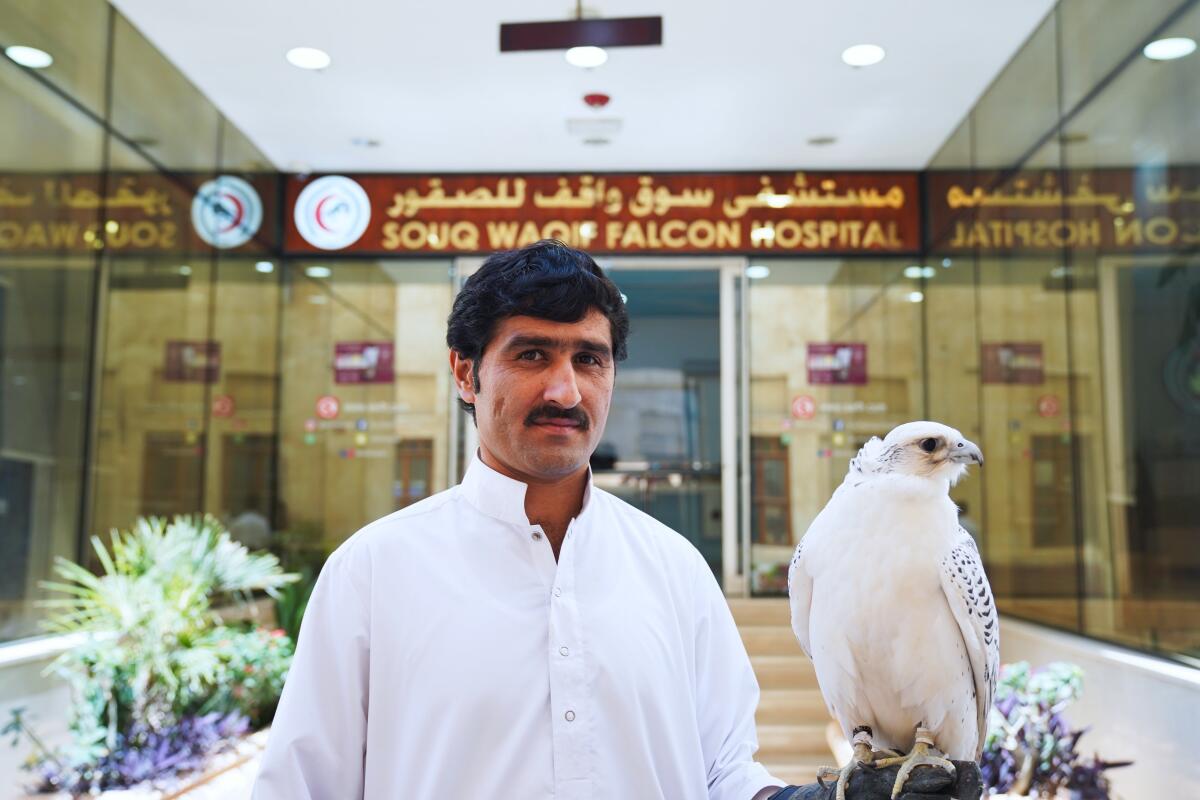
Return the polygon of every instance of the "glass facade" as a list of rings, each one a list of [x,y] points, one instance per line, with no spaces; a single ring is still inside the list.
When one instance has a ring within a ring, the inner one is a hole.
[[[1027,191],[1021,181],[1055,181],[1065,189],[1062,201],[1043,212],[1051,237],[1046,248],[979,243],[974,254],[935,238],[927,262],[938,266],[936,279],[926,281],[930,414],[979,433],[988,463],[962,490],[975,517],[1001,612],[1200,664],[1200,418],[1200,233],[1196,171],[1188,169],[1199,162],[1200,58],[1154,61],[1141,54],[1146,41],[1169,37],[1200,38],[1200,10],[1195,3],[1158,2],[1130,4],[1063,0],[1016,56],[931,164],[930,170],[997,171],[991,191],[1010,197]],[[990,343],[1040,344],[1042,381],[992,382],[972,363]],[[1119,207],[1098,205],[1119,188]],[[1164,198],[1154,187],[1183,194],[1180,200]],[[943,323],[962,314],[962,327]]]
[[[162,369],[169,342],[228,340],[225,375],[236,374],[247,360],[227,330],[247,331],[244,348],[267,358],[250,372],[265,379],[266,397],[247,398],[244,439],[275,428],[276,363],[269,313],[279,311],[277,285],[255,298],[265,282],[249,283],[240,278],[256,252],[274,249],[265,230],[228,255],[193,238],[185,226],[196,190],[217,173],[252,177],[271,169],[267,159],[122,16],[101,0],[5,0],[0,5],[0,48],[25,44],[52,55],[51,65],[32,69],[0,57],[0,242],[0,642],[39,634],[39,581],[49,578],[55,557],[83,558],[88,535],[131,523],[137,515],[223,509],[221,487],[230,482],[209,410],[217,383],[171,379]],[[142,204],[152,222],[125,223],[126,208]]]
[[[1200,34],[1196,3],[1062,1],[1036,30],[934,157],[924,176],[926,251],[920,258],[751,258],[733,293],[704,258],[611,263],[635,322],[607,434],[594,462],[598,482],[688,535],[720,574],[743,573],[752,594],[782,593],[792,549],[846,472],[846,463],[863,441],[909,419],[930,418],[955,426],[981,446],[988,462],[952,490],[965,526],[979,541],[1003,612],[1183,660],[1200,655],[1200,303],[1200,152],[1200,55],[1159,63],[1140,55],[1147,39]],[[0,642],[38,634],[38,581],[49,577],[54,557],[82,558],[87,536],[128,525],[138,516],[204,511],[217,515],[246,543],[280,551],[290,569],[317,564],[357,527],[455,483],[472,436],[455,405],[444,350],[444,327],[460,272],[452,258],[284,257],[276,228],[287,178],[117,12],[101,0],[0,0],[0,46],[25,43],[54,54],[54,65],[38,70],[0,63],[0,269]],[[257,189],[268,223],[235,248],[211,248],[191,234],[193,197],[216,175],[238,176]],[[118,206],[142,201],[162,204],[153,225],[126,225]],[[22,217],[21,197],[46,197],[46,219]],[[726,521],[737,514],[737,544],[729,548]],[[734,496],[722,478],[731,463],[738,472]]]

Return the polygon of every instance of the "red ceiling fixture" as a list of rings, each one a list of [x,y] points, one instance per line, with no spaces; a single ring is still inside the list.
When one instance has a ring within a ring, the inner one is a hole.
[[[604,108],[609,102],[611,98],[607,93],[589,93],[584,95],[583,100],[590,108],[598,110]]]

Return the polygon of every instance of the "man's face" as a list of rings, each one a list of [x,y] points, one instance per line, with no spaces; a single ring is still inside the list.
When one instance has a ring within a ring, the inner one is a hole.
[[[563,323],[525,316],[508,317],[500,322],[479,363],[479,392],[473,388],[470,362],[450,353],[458,390],[465,401],[474,404],[481,450],[488,461],[513,477],[530,483],[561,480],[585,468],[603,433],[611,401],[615,372],[609,320],[594,308],[579,322]]]

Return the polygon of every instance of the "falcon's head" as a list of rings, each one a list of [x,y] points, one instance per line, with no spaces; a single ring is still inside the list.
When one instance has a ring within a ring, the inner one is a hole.
[[[959,430],[931,421],[916,421],[900,425],[887,434],[878,448],[875,457],[880,472],[891,472],[923,477],[934,477],[948,480],[952,486],[964,475],[970,463],[983,464],[983,457],[978,446],[963,437]]]

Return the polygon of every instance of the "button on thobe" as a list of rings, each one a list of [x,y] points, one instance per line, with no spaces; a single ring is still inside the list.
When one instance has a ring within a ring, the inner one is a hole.
[[[457,797],[582,800],[750,800],[763,787],[782,784],[753,760],[758,689],[748,658],[712,571],[688,540],[589,483],[581,512],[569,525],[556,563],[549,538],[524,515],[525,485],[499,474],[475,459],[461,485],[372,523],[339,547],[323,569],[306,612],[296,656],[275,719],[254,796],[257,800],[364,797],[377,800]]]

